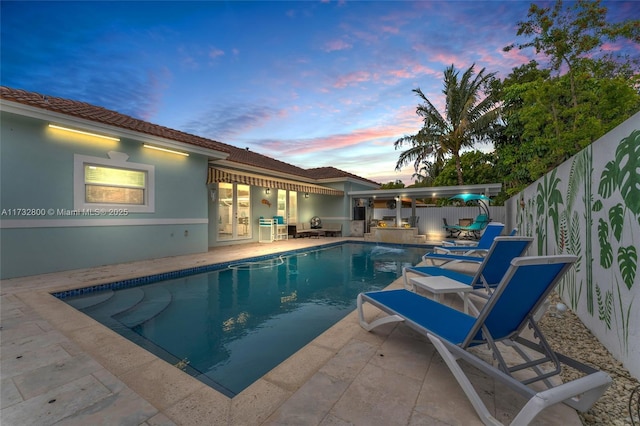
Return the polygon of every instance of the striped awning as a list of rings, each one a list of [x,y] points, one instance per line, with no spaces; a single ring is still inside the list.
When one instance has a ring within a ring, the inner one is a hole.
[[[230,170],[226,170],[209,167],[208,172],[207,184],[222,182],[231,183],[239,183],[253,186],[294,191],[305,193],[340,196],[344,196],[344,191],[334,189],[312,184],[287,180],[283,180],[270,177],[257,175]]]

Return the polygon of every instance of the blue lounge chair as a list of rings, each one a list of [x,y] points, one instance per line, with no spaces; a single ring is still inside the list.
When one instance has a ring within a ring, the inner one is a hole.
[[[542,410],[552,405],[562,402],[577,410],[586,411],[601,396],[611,383],[611,379],[607,374],[553,351],[536,324],[533,316],[560,279],[576,260],[576,256],[538,256],[515,258],[507,272],[476,318],[405,289],[386,290],[360,293],[356,299],[360,325],[368,331],[387,323],[402,322],[430,340],[453,374],[481,419],[487,425],[500,424],[487,408],[457,360],[463,359],[493,378],[505,384],[528,400],[510,424],[517,425],[529,424]],[[580,378],[555,386],[548,380],[560,373],[562,364],[567,365],[585,374]],[[389,315],[369,323],[364,318],[363,305],[366,301]],[[478,345],[487,345],[498,365],[494,366],[469,349]],[[507,363],[501,351],[503,342],[524,360],[519,364]],[[528,327],[533,328],[534,340],[527,339],[520,334]],[[545,390],[536,390],[529,387],[533,382]],[[553,366],[553,370],[542,369],[542,365]]]
[[[480,239],[477,243],[467,244],[454,243],[452,244],[447,242],[442,246],[438,246],[434,247],[434,253],[463,254],[469,255],[473,252],[487,251],[491,246],[493,240],[501,234],[504,228],[504,224],[500,223],[489,223],[486,227]]]
[[[443,218],[443,227],[445,231],[449,233],[448,237],[452,238],[456,237],[460,234],[461,230],[459,225],[449,225],[446,218]]]
[[[475,218],[474,222],[467,226],[460,226],[460,231],[465,233],[461,238],[465,238],[469,239],[473,238],[477,239],[482,231],[484,230],[489,223],[489,217],[485,214],[480,214]]]
[[[488,252],[487,256],[482,258],[473,256],[453,256],[457,262],[472,262],[476,263],[481,262],[474,275],[465,274],[461,272],[454,271],[440,266],[420,266],[404,267],[402,272],[404,281],[405,288],[414,288],[415,283],[410,283],[408,277],[408,273],[413,273],[424,276],[444,276],[454,280],[471,286],[475,289],[484,289],[490,292],[497,286],[509,267],[511,260],[517,257],[523,256],[532,242],[533,237],[496,237],[493,242]]]

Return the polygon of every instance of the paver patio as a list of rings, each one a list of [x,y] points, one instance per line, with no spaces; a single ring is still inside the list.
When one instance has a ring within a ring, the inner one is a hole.
[[[251,244],[212,249],[207,253],[106,266],[7,280],[1,282],[0,380],[1,392],[0,421],[3,426],[44,425],[425,425],[481,425],[480,420],[441,358],[427,341],[402,325],[390,324],[369,333],[359,327],[355,311],[306,346],[231,400],[50,295],[52,291],[82,287],[129,278],[333,242],[336,238],[322,239],[298,239],[268,244]],[[524,403],[523,399],[480,373],[471,371],[474,384],[482,389],[481,394],[498,419],[507,423]],[[581,425],[575,411],[561,404],[547,410],[535,422],[539,424]],[[460,303],[454,295],[449,295],[449,303]],[[375,315],[375,308],[369,307],[368,314]],[[391,286],[402,286],[400,278]]]

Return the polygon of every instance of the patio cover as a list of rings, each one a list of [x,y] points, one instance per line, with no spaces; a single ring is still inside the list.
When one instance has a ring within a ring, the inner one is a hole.
[[[238,183],[261,187],[294,191],[305,193],[339,196],[344,196],[344,191],[334,189],[313,184],[275,178],[268,176],[246,173],[236,170],[229,170],[209,167],[208,171],[207,184],[220,182],[233,183]]]

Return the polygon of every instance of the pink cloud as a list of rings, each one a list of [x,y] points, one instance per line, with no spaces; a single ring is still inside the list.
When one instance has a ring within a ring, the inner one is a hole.
[[[341,76],[334,82],[333,87],[338,88],[342,88],[371,80],[371,73],[364,71],[357,71]]]
[[[604,43],[601,47],[603,51],[610,52],[616,52],[620,50],[621,50],[621,45],[616,43]]]
[[[276,152],[290,156],[315,153],[335,150],[358,146],[366,144],[381,145],[391,145],[398,138],[406,134],[410,134],[416,132],[419,128],[419,120],[414,119],[412,124],[407,117],[401,124],[360,129],[349,133],[324,136],[315,138],[288,140],[273,140],[260,143],[260,147]]]
[[[398,83],[398,80],[407,79],[415,79],[427,75],[439,77],[443,73],[425,65],[419,63],[413,60],[400,63],[401,68],[392,69],[387,71],[380,71],[384,78],[383,83],[387,85],[394,85]]]
[[[324,44],[323,50],[326,52],[330,52],[343,50],[351,48],[352,46],[351,44],[346,42],[342,40],[333,40],[328,42]]]

